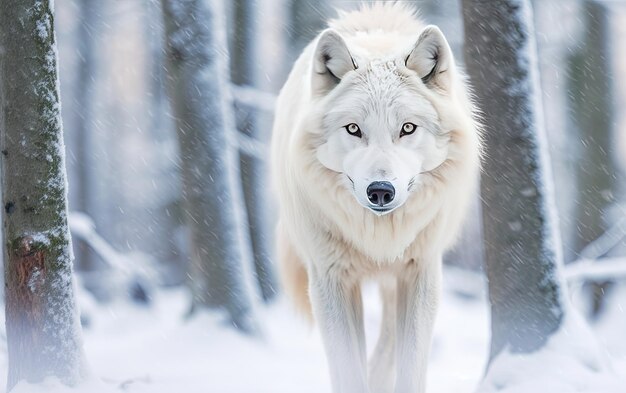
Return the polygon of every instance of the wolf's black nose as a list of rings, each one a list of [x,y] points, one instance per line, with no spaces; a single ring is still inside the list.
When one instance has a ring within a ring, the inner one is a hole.
[[[395,190],[393,186],[390,182],[384,181],[377,181],[373,182],[368,186],[367,191],[368,198],[371,203],[382,207],[392,202],[394,198],[395,194]]]

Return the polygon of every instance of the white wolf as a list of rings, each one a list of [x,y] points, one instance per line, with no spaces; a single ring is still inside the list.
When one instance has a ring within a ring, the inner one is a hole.
[[[376,3],[352,12],[344,12],[302,52],[278,98],[272,145],[272,172],[279,203],[278,251],[285,288],[304,309],[312,304],[312,313],[322,332],[334,393],[423,392],[430,341],[439,297],[442,253],[453,243],[478,178],[480,144],[479,129],[464,77],[455,64],[449,45],[439,28],[422,24],[411,9],[399,3]],[[381,334],[367,370],[360,283],[369,277],[380,281],[384,308]]]

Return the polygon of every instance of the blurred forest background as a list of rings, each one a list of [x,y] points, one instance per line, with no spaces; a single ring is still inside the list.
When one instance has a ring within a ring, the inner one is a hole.
[[[58,0],[56,21],[59,49],[62,107],[68,166],[70,210],[77,213],[71,223],[75,238],[76,268],[85,284],[102,302],[120,295],[117,264],[109,251],[124,255],[134,267],[149,266],[156,270],[159,285],[185,285],[190,261],[189,238],[182,201],[181,161],[188,158],[180,155],[173,117],[166,93],[168,74],[161,3],[157,1],[123,0],[111,2]],[[565,261],[626,255],[623,238],[610,250],[585,248],[611,229],[621,234],[626,224],[624,170],[626,166],[626,116],[620,108],[626,107],[626,31],[623,25],[626,3],[611,1],[550,0],[533,2],[546,127],[553,167]],[[272,117],[273,100],[298,54],[324,25],[326,19],[336,15],[332,8],[353,9],[360,3],[351,1],[274,0],[270,1],[239,0],[225,3],[233,101],[236,119],[242,184],[246,198],[247,216],[255,247],[256,267],[271,270],[273,217],[265,164]],[[458,60],[462,63],[463,29],[459,4],[456,0],[414,1],[426,21],[441,26]],[[445,262],[474,270],[482,267],[479,206],[477,202],[458,248],[447,256]],[[84,219],[91,219],[100,238],[114,250],[103,250],[91,243],[85,248]],[[269,300],[278,288],[272,271],[260,278],[268,282],[257,291]],[[594,314],[601,308],[601,290],[594,304]]]
[[[228,167],[229,176],[236,176],[234,200],[241,200],[232,213],[242,225],[234,235],[240,243],[241,258],[227,263],[241,264],[216,273],[203,266],[202,238],[214,237],[218,226],[193,224],[191,191],[183,184],[194,169],[185,166],[203,152],[187,145],[177,133],[176,106],[167,90],[176,83],[175,60],[191,54],[178,50],[167,25],[181,16],[167,9],[168,0],[55,0],[63,124],[67,157],[70,218],[80,296],[82,312],[81,319],[89,348],[89,331],[100,309],[115,314],[117,304],[129,300],[144,308],[154,307],[154,298],[165,290],[188,288],[193,295],[184,307],[185,315],[200,306],[237,302],[227,307],[231,315],[266,309],[281,296],[273,261],[274,208],[266,168],[274,100],[292,65],[304,46],[322,29],[328,17],[336,16],[333,8],[354,9],[361,2],[336,0],[224,0],[223,20],[229,52],[226,56],[230,80],[205,81],[217,84],[233,112],[235,124],[221,140],[226,144],[218,148],[235,155],[238,165]],[[545,127],[548,137],[565,263],[570,264],[593,260],[594,268],[565,271],[577,304],[591,324],[599,321],[626,276],[623,261],[626,256],[626,91],[626,2],[597,0],[535,0],[533,4]],[[459,245],[444,258],[458,275],[482,275],[483,260],[480,201],[476,200]],[[463,63],[463,21],[458,0],[412,0],[425,20],[442,28],[459,62]],[[256,322],[234,316],[231,321],[240,329],[254,334]],[[221,279],[237,281],[235,289],[227,285],[216,295],[208,295]],[[461,296],[472,296],[474,289],[461,279],[455,288]],[[224,290],[237,299],[220,299]]]

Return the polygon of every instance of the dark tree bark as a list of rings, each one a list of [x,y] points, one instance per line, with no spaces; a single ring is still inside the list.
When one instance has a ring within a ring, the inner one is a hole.
[[[73,292],[71,241],[67,224],[67,194],[63,136],[61,123],[56,44],[52,1],[46,0],[17,2],[3,2],[0,6],[0,129],[2,160],[2,186],[5,257],[7,342],[9,359],[8,391],[19,381],[38,382],[49,376],[57,377],[66,384],[75,385],[84,373],[82,346],[78,314]]]
[[[511,351],[526,353],[540,349],[561,324],[565,313],[562,284],[558,272],[562,262],[558,229],[555,214],[545,133],[543,128],[531,10],[527,0],[463,0],[462,4],[466,34],[465,59],[475,90],[477,99],[484,112],[485,138],[487,144],[481,188],[482,195],[486,266],[492,315],[491,360],[506,347]]]
[[[184,213],[191,237],[192,270],[190,274],[195,306],[207,306],[225,309],[236,327],[249,333],[255,330],[251,294],[244,278],[244,268],[252,266],[251,253],[245,225],[245,211],[234,139],[235,127],[231,104],[227,63],[228,55],[221,0],[162,0],[165,25],[170,99],[176,123],[182,161]]]
[[[268,189],[269,180],[267,175],[268,171],[266,161],[254,156],[242,153],[240,156],[242,181],[248,217],[248,224],[252,245],[254,261],[254,270],[259,288],[264,301],[269,301],[275,297],[277,288],[277,282],[272,261],[272,227],[269,216]],[[233,83],[244,86],[256,86],[255,64],[257,64],[256,47],[260,33],[257,28],[256,7],[255,1],[247,0],[236,0],[234,4],[234,36],[231,75]],[[271,123],[264,122],[257,108],[239,105],[237,111],[238,129],[248,136],[263,142],[268,142]],[[260,128],[263,123],[267,129]]]

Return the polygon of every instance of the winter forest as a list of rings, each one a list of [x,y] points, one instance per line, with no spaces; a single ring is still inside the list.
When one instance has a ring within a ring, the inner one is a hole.
[[[355,10],[366,0],[0,0],[0,127],[3,265],[0,323],[0,387],[11,393],[53,392],[220,393],[334,393],[319,325],[297,312],[281,280],[276,245],[278,198],[270,180],[270,143],[277,97],[299,55],[341,10]],[[626,390],[626,110],[626,0],[408,0],[423,20],[442,29],[456,61],[469,78],[483,128],[480,183],[455,246],[443,255],[441,295],[428,358],[427,393],[617,393]],[[386,318],[376,284],[365,281],[362,290],[364,333],[370,355]]]

